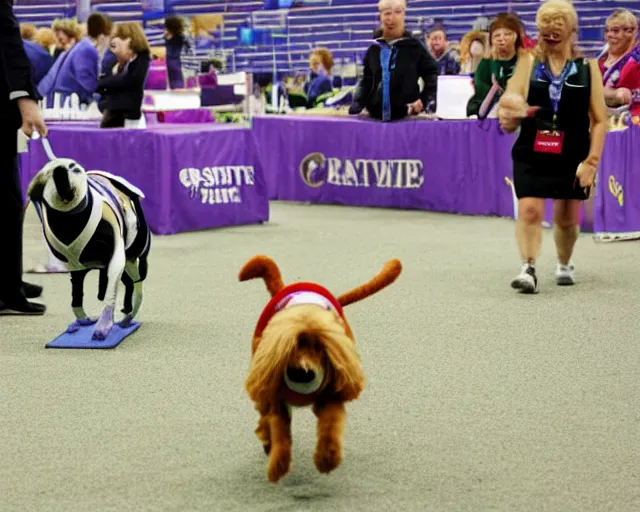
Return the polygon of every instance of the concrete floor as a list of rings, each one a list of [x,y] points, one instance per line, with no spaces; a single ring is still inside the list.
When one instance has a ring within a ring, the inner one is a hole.
[[[539,271],[541,294],[520,296],[508,287],[519,266],[511,220],[466,217],[415,212],[273,203],[270,224],[155,238],[140,330],[114,351],[44,350],[44,346],[71,322],[69,282],[66,275],[32,277],[44,285],[48,314],[42,318],[0,318],[0,511],[14,511],[388,511],[636,511],[640,509],[640,357],[638,299],[638,243],[595,244],[589,235],[580,236],[576,257],[578,285],[561,289],[553,283],[554,255],[551,233],[546,231]],[[311,411],[301,409],[294,414],[293,472],[277,486],[266,482],[266,458],[253,432],[258,418],[243,388],[249,363],[251,333],[268,296],[262,282],[237,283],[237,273],[245,261],[256,253],[270,254],[279,264],[287,282],[300,279],[316,281],[339,293],[371,278],[388,258],[400,257],[405,269],[397,284],[346,311],[356,334],[369,384],[360,399],[348,407],[344,463],[330,476],[317,474],[312,462],[316,427]],[[31,214],[26,227],[26,265],[44,257],[38,226]],[[95,283],[91,281],[89,305],[96,312]]]

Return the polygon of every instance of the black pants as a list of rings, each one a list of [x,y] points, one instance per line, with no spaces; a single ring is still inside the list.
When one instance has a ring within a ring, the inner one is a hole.
[[[23,225],[25,206],[22,199],[20,177],[18,172],[17,149],[17,130],[10,126],[5,126],[3,121],[0,126],[0,180],[0,241],[2,245],[0,252],[0,301],[11,302],[24,300],[22,289]]]

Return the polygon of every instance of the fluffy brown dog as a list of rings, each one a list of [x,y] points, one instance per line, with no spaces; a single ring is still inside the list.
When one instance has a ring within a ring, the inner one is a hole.
[[[267,476],[271,482],[276,482],[289,472],[291,461],[291,406],[302,407],[311,405],[318,421],[316,451],[313,459],[319,472],[327,473],[336,468],[342,460],[342,439],[346,414],[344,403],[356,399],[364,388],[365,378],[356,349],[354,336],[344,314],[342,307],[361,300],[381,290],[396,280],[402,270],[399,260],[389,261],[380,273],[369,282],[336,298],[328,290],[314,283],[301,282],[285,286],[279,269],[273,260],[265,256],[256,256],[247,262],[240,272],[240,282],[255,278],[263,278],[272,298],[263,311],[254,333],[251,365],[245,388],[260,414],[256,433],[269,457]]]

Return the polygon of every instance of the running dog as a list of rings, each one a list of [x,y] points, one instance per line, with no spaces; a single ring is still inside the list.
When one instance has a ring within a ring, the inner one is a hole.
[[[94,340],[105,340],[114,325],[114,313],[118,283],[121,279],[125,286],[124,313],[125,317],[120,325],[128,326],[140,309],[143,296],[142,284],[147,274],[147,258],[150,248],[150,232],[141,206],[142,192],[122,178],[100,171],[87,171],[74,160],[61,158],[52,160],[43,167],[30,183],[27,194],[35,206],[42,223],[45,239],[55,256],[67,264],[71,275],[72,293],[72,309],[77,319],[66,332],[75,332],[82,326],[96,323],[93,335]],[[84,281],[87,273],[94,269],[100,269],[98,300],[104,301],[103,311],[97,322],[88,317],[83,307]]]
[[[344,315],[343,307],[364,299],[393,283],[401,273],[401,264],[397,259],[387,262],[381,272],[367,283],[337,297],[333,296],[327,289],[315,283],[299,282],[285,286],[276,262],[265,256],[256,256],[245,264],[239,275],[240,282],[262,277],[272,298],[262,312],[253,335],[251,364],[245,387],[260,416],[256,433],[269,457],[267,475],[270,482],[276,482],[289,472],[291,461],[291,406],[299,407],[310,406],[317,418],[317,442],[314,462],[319,472],[327,473],[337,468],[342,459],[343,433],[346,416],[345,403],[357,399],[365,385],[365,377],[356,348],[354,335]]]

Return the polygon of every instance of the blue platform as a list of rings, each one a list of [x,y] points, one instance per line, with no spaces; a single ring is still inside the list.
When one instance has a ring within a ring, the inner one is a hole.
[[[46,345],[46,348],[73,349],[112,349],[116,347],[126,338],[132,334],[139,328],[141,324],[137,322],[133,322],[125,328],[115,323],[107,339],[101,341],[91,339],[95,328],[95,324],[83,326],[76,331],[72,333],[65,332]]]

